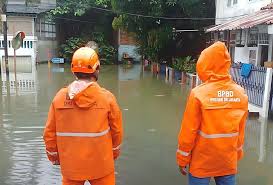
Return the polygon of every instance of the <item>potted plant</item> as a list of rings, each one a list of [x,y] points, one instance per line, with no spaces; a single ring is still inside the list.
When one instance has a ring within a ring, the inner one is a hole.
[[[182,76],[182,73],[184,69],[183,70],[184,65],[183,67],[184,63],[184,58],[176,58],[174,64],[173,63],[174,72],[174,76],[177,81],[181,80]]]
[[[167,61],[163,60],[165,61],[160,62],[159,71],[161,74],[166,74]]]
[[[190,83],[192,88],[194,88],[196,85],[196,60],[192,60],[190,56],[187,60],[185,60],[184,66],[184,70],[190,78]]]

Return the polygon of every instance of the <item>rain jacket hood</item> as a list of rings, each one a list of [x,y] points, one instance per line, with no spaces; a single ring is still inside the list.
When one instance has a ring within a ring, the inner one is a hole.
[[[203,82],[210,81],[219,80],[228,78],[230,79],[231,78],[229,72],[231,64],[231,59],[227,49],[224,43],[220,42],[216,42],[216,43],[212,45],[206,49],[202,52],[197,63],[197,67],[196,67],[199,77]]]
[[[76,104],[79,108],[89,108],[93,106],[96,101],[94,96],[96,88],[91,88],[99,85],[95,82],[89,82],[82,80],[77,80],[75,81],[69,85],[68,90],[68,94],[69,98],[74,100]]]

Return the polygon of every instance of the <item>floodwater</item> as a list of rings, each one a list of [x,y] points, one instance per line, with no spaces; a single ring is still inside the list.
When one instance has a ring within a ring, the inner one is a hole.
[[[177,136],[187,97],[189,91],[188,86],[170,82],[161,77],[155,77],[148,71],[143,71],[140,65],[133,66],[103,66],[99,82],[104,87],[110,90],[116,95],[123,113],[125,134],[121,157],[116,163],[117,185],[186,185],[186,178],[179,174],[175,158],[177,142]],[[2,75],[1,93],[0,120],[0,185],[61,185],[61,180],[59,168],[50,164],[46,157],[42,136],[43,129],[49,105],[53,97],[60,88],[69,84],[73,79],[68,66],[51,65],[49,69],[48,64],[35,67],[30,71],[22,73],[18,72],[16,76],[18,84],[14,83],[14,74],[10,73],[10,83],[6,82],[5,75]],[[246,128],[245,157],[240,163],[238,179],[238,185],[273,185],[273,123],[255,120],[249,120]]]

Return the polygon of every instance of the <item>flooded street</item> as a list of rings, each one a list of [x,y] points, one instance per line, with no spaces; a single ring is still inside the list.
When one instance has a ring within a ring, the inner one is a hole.
[[[131,67],[115,66],[103,66],[99,81],[101,85],[115,94],[123,113],[125,133],[121,157],[116,163],[117,185],[186,185],[186,177],[182,177],[178,171],[176,160],[177,137],[184,108],[189,90],[187,86],[182,86],[177,83],[172,84],[161,77],[155,77],[148,71],[143,71],[139,64]],[[1,86],[0,143],[0,185],[61,185],[61,180],[59,168],[51,165],[46,156],[42,136],[44,126],[49,106],[54,96],[59,89],[69,84],[74,79],[68,66],[52,65],[49,69],[47,64],[43,64],[32,70],[24,73],[17,72],[18,87],[14,82],[14,74],[10,73],[10,85],[2,74]],[[246,128],[245,155],[239,166],[238,185],[273,185],[273,122],[267,121],[249,120]]]

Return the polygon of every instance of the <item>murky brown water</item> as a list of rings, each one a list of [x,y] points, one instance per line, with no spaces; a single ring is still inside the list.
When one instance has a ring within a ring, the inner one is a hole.
[[[113,92],[116,96],[123,111],[125,135],[121,158],[117,162],[117,185],[186,185],[186,177],[182,177],[177,170],[175,156],[177,141],[177,136],[188,92],[188,87],[177,84],[171,84],[161,77],[154,77],[148,72],[143,72],[141,66],[136,65],[131,68],[112,66],[103,66],[102,73],[100,77],[100,84]],[[53,97],[58,90],[73,80],[69,67],[54,65],[49,69],[47,65],[40,65],[30,73],[17,73],[17,80],[20,84],[16,89],[13,82],[14,74],[10,76],[10,84],[11,88],[7,88],[5,78],[2,74],[1,95],[0,118],[0,185],[61,185],[61,179],[58,167],[51,166],[46,157],[42,137],[43,128],[49,105]],[[273,185],[273,123],[260,122],[256,120],[250,120],[247,125],[245,150],[246,154],[244,159],[240,164],[240,171],[238,178],[238,185]]]

